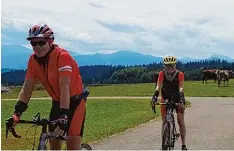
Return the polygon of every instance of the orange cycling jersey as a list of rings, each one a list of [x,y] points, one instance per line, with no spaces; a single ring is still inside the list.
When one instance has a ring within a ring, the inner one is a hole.
[[[82,93],[83,89],[83,85],[81,76],[80,75],[79,68],[76,62],[65,49],[63,49],[56,45],[54,45],[52,50],[48,55],[46,58],[45,64],[40,64],[37,60],[35,54],[31,55],[28,62],[28,66],[26,74],[26,79],[32,79],[40,81],[40,82],[45,88],[54,101],[55,100],[59,101],[60,99],[60,95],[59,78],[63,76],[69,76],[70,80],[70,95],[71,97]]]

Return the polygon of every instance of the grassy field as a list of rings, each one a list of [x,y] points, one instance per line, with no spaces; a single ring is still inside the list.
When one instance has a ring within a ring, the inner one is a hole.
[[[152,96],[154,89],[154,84],[152,83],[148,83],[144,84],[120,84],[104,86],[89,87],[90,91],[90,96]],[[229,86],[223,86],[219,87],[211,80],[208,81],[208,84],[204,84],[203,85],[201,81],[185,81],[185,96],[194,97],[206,97],[204,96],[213,97],[221,96],[226,97],[234,97],[234,79],[229,80]],[[46,91],[43,90],[33,91],[32,97],[48,97],[48,95]],[[7,94],[2,94],[2,98],[17,98],[18,92],[19,94],[19,89],[17,89],[12,92],[10,92]]]
[[[149,121],[159,116],[160,114],[159,110],[157,110],[157,116],[151,111],[151,107],[149,105],[149,100],[88,100],[87,105],[87,113],[85,126],[84,137],[84,142],[93,142],[117,133],[125,131],[127,129]],[[26,136],[26,130],[31,126],[27,125],[17,125],[16,129],[18,133],[23,137],[19,139],[15,138],[10,134],[6,140],[5,135],[5,127],[4,122],[13,112],[15,101],[2,101],[1,128],[1,141],[3,150],[7,150],[32,149],[32,145],[27,141]],[[21,119],[31,120],[33,115],[40,111],[42,117],[48,117],[51,105],[51,100],[32,100],[29,104],[29,108],[23,115]],[[33,140],[33,136],[35,128],[29,130],[28,136],[31,143]],[[37,140],[41,130],[38,126],[37,135]]]

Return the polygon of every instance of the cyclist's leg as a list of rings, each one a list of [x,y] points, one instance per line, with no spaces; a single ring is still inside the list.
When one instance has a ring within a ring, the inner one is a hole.
[[[185,110],[180,107],[178,107],[177,110],[177,119],[178,123],[181,136],[182,145],[185,145],[186,129],[184,117],[185,113]]]
[[[59,101],[53,101],[52,103],[52,107],[50,113],[50,120],[56,120],[58,119],[60,115],[59,116],[60,105]],[[53,138],[49,140],[50,144],[50,150],[61,150],[62,145],[62,141],[58,139],[54,138]],[[49,126],[49,132],[53,132],[54,131],[56,127],[54,126]]]
[[[71,121],[68,123],[70,123],[69,128],[67,140],[67,149],[70,150],[80,150],[82,141],[83,133],[85,118],[86,111],[85,110],[85,101],[82,99],[78,106],[77,106],[73,109],[71,109],[73,113],[71,115],[69,118]]]

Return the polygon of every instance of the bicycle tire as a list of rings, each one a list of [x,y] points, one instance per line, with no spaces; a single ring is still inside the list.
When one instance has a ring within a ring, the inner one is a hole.
[[[170,124],[171,123],[167,122],[164,124],[163,131],[162,146],[162,150],[169,150],[167,149],[171,150],[171,140],[172,142],[170,128]]]
[[[85,143],[81,144],[81,150],[92,150],[91,146],[88,144]]]
[[[172,144],[171,144],[173,148],[174,148],[174,147],[176,140],[179,136],[177,136],[177,131],[176,130],[175,123],[173,123],[173,129],[172,136],[173,136],[172,140]]]

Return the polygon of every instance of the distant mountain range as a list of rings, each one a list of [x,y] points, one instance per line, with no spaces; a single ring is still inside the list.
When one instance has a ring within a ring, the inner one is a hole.
[[[156,62],[158,63],[162,61],[162,58],[149,55],[146,55],[139,53],[126,50],[122,50],[114,53],[108,54],[102,54],[98,53],[89,55],[84,55],[77,53],[73,51],[69,51],[76,61],[78,62],[79,66],[90,65],[132,65],[147,64],[151,63]],[[32,52],[32,50],[20,45],[1,45],[1,49],[2,63],[1,65],[3,70],[18,69],[26,69],[28,59]],[[217,54],[214,54],[209,57],[205,59],[207,60],[218,59],[225,60],[229,62],[234,62],[234,59],[230,58],[230,57]],[[183,59],[178,59],[183,62],[195,61],[206,60],[204,59],[203,59],[181,58]],[[9,69],[4,69],[7,68]]]

